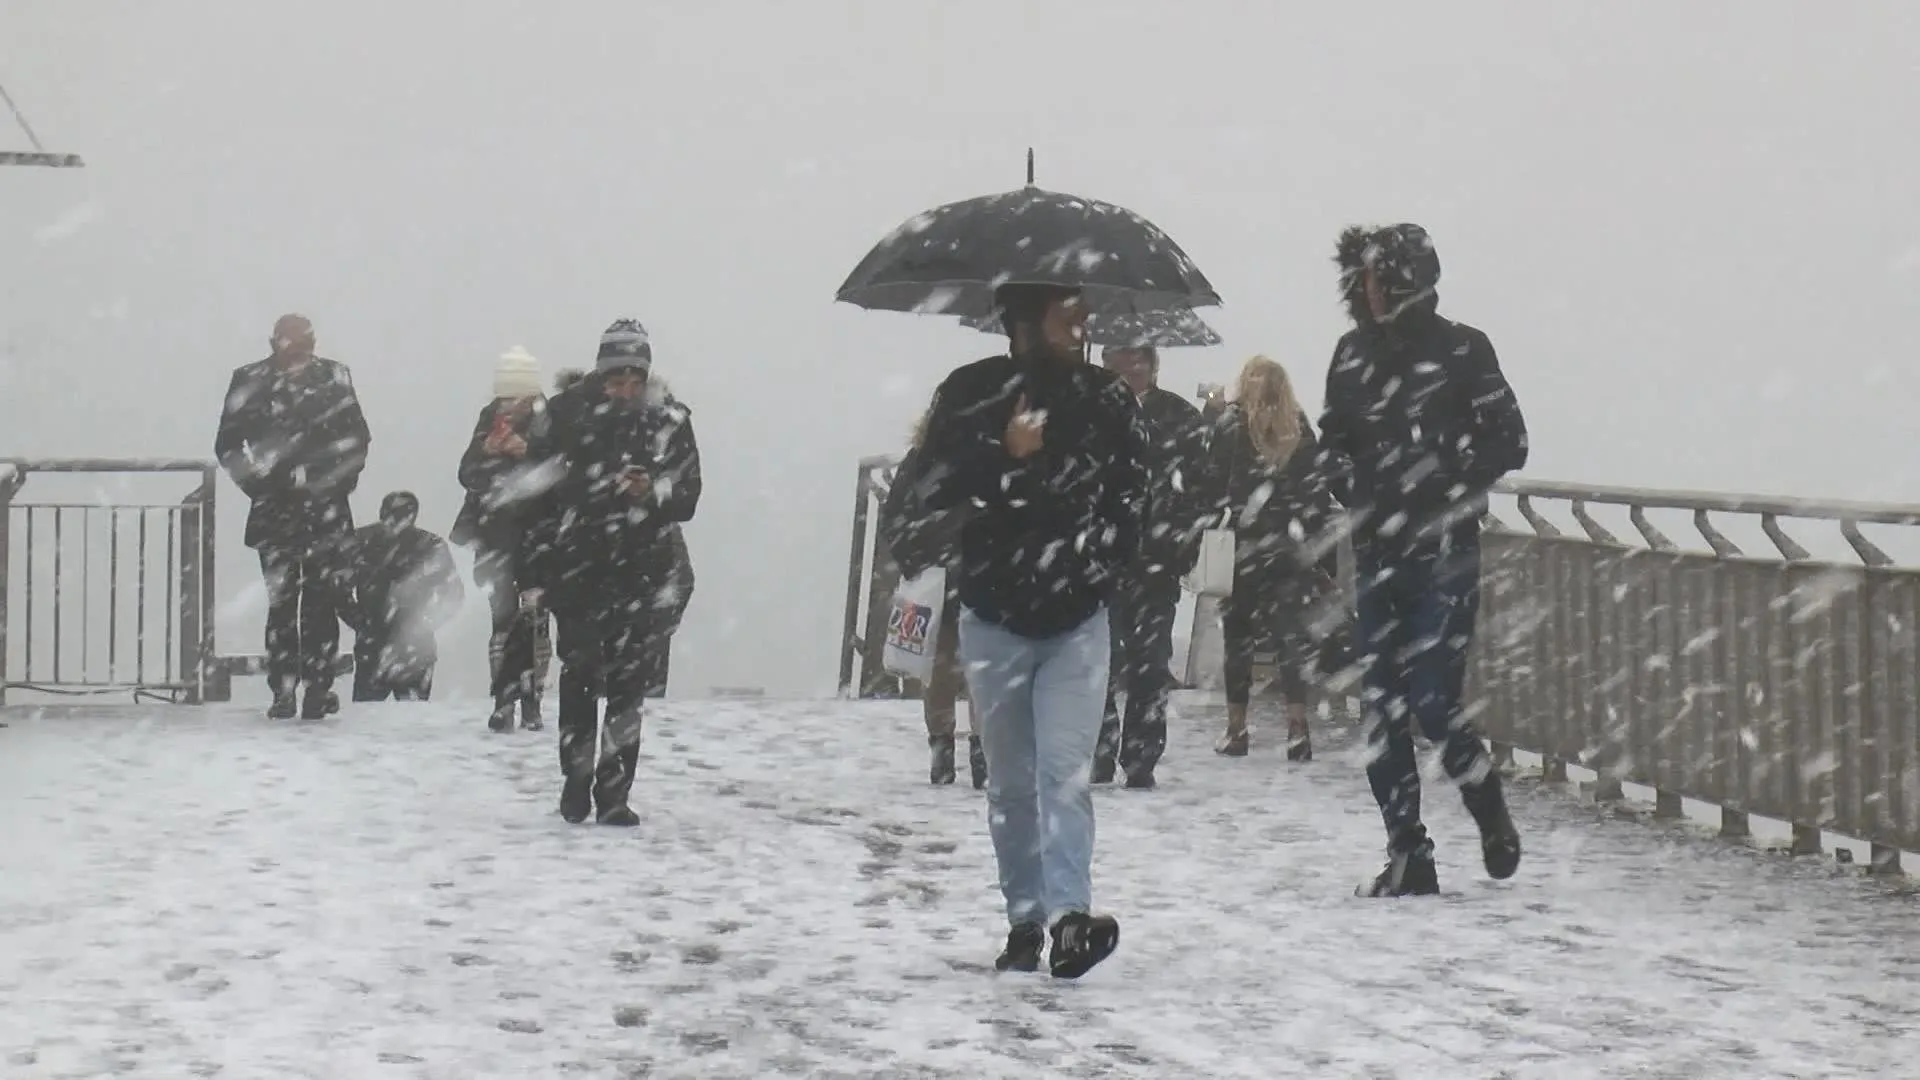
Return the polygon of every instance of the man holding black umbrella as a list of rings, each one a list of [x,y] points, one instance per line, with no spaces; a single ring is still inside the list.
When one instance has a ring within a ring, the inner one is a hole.
[[[1135,554],[1142,517],[1144,437],[1132,396],[1111,373],[1081,362],[1084,311],[1078,290],[1059,286],[1007,285],[997,292],[1011,351],[952,372],[937,392],[929,419],[923,463],[913,478],[927,507],[936,511],[972,503],[974,511],[962,529],[958,571],[959,647],[987,759],[990,824],[1011,930],[996,966],[1001,970],[1037,971],[1051,924],[1050,972],[1076,979],[1109,955],[1118,944],[1118,920],[1090,911],[1094,816],[1087,771],[1101,724],[1111,642],[1106,611],[1118,575]]]
[[[1112,783],[1117,765],[1129,789],[1152,789],[1155,785],[1154,771],[1166,745],[1166,706],[1172,687],[1173,628],[1180,596],[1180,579],[1195,563],[1206,508],[1196,482],[1205,460],[1205,429],[1198,409],[1179,395],[1158,386],[1159,354],[1152,346],[1108,346],[1102,352],[1103,365],[1118,376],[1136,400],[1147,436],[1148,522],[1138,552],[1119,579],[1111,605],[1112,660],[1104,720],[1092,770],[1093,783]],[[1125,696],[1124,720],[1117,701],[1120,692]]]
[[[1222,302],[1203,274],[1171,238],[1140,215],[1115,204],[1035,187],[1030,151],[1026,188],[947,204],[904,221],[861,259],[835,297],[867,309],[976,317],[997,310],[1010,351],[952,371],[934,397],[919,465],[893,483],[912,485],[913,513],[970,506],[956,568],[960,651],[987,759],[989,820],[1011,931],[995,966],[1000,970],[1037,971],[1051,926],[1050,972],[1076,979],[1112,953],[1120,936],[1116,919],[1091,913],[1091,858],[1094,830],[1089,767],[1102,719],[1111,643],[1106,611],[1117,577],[1136,554],[1144,513],[1146,440],[1134,398],[1112,373],[1083,362],[1088,319],[1185,311]]]

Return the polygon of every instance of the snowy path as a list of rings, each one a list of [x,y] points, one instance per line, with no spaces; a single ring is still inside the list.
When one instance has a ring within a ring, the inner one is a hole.
[[[1098,894],[1126,923],[1122,953],[1079,985],[985,973],[1002,929],[978,794],[927,788],[913,705],[687,703],[670,704],[653,720],[635,805],[648,820],[637,832],[566,826],[557,818],[553,735],[487,736],[473,707],[378,705],[315,724],[272,724],[234,708],[37,719],[18,717],[0,735],[0,1076],[27,1077],[828,1077],[1482,1078],[1911,1076],[1920,1066],[1920,903],[1884,886],[1599,814],[1557,793],[1524,790],[1515,797],[1530,856],[1514,883],[1489,884],[1472,864],[1469,826],[1450,793],[1429,799],[1447,895],[1432,901],[1358,902],[1350,888],[1377,864],[1378,825],[1351,750],[1328,736],[1318,763],[1290,768],[1267,748],[1240,762],[1207,753],[1214,717],[1188,707],[1157,793],[1102,791]]]

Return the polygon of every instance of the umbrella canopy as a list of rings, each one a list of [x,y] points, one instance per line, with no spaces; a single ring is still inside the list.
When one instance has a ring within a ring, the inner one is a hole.
[[[1028,185],[1018,190],[951,203],[914,216],[879,242],[848,276],[835,298],[867,309],[987,317],[995,311],[994,289],[1005,284],[1042,284],[1079,288],[1093,315],[1120,315],[1219,305],[1222,300],[1191,259],[1168,235],[1138,214],[1112,204]]]
[[[1223,343],[1220,335],[1191,309],[1180,308],[1154,312],[1089,316],[1085,325],[1086,341],[1093,345],[1129,348],[1165,348],[1214,346]],[[1003,327],[997,313],[965,317],[961,322],[969,328],[993,334],[1003,334]]]

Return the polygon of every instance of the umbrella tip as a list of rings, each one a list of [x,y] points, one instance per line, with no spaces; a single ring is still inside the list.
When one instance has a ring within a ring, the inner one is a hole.
[[[1035,157],[1033,147],[1028,147],[1026,155],[1026,182],[1029,187],[1035,185]]]

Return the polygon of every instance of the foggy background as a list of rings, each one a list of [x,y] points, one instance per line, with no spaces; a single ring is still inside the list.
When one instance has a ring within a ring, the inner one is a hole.
[[[1342,319],[1329,258],[1342,225],[1414,219],[1432,231],[1443,261],[1442,311],[1488,330],[1532,423],[1532,477],[1920,502],[1911,440],[1920,281],[1919,6],[1907,1],[1503,2],[1287,6],[1210,0],[1089,6],[1036,0],[616,3],[419,0],[11,0],[0,11],[0,77],[51,150],[85,155],[85,171],[0,170],[0,456],[208,456],[230,370],[262,356],[273,318],[297,310],[316,320],[322,354],[350,364],[375,438],[355,509],[363,524],[389,489],[417,491],[425,525],[444,535],[460,503],[454,470],[502,349],[523,343],[553,370],[590,363],[601,328],[619,315],[641,318],[653,334],[657,369],[694,412],[708,488],[689,536],[699,582],[673,661],[676,696],[741,684],[783,695],[832,691],[856,457],[896,449],[940,375],[999,346],[949,319],[868,313],[831,303],[834,289],[872,242],[920,208],[1019,185],[1026,147],[1036,147],[1041,185],[1122,203],[1162,225],[1207,272],[1228,305],[1206,313],[1228,344],[1168,354],[1162,382],[1185,394],[1262,351],[1287,364],[1313,408]],[[221,650],[257,653],[263,613],[256,561],[240,544],[245,500],[222,480]],[[476,594],[443,645],[442,696],[484,693],[485,609]],[[27,147],[8,119],[0,148]]]

